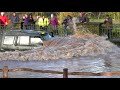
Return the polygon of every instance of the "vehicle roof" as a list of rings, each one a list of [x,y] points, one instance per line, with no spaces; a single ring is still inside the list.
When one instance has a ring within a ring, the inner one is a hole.
[[[41,31],[37,31],[29,30],[8,30],[10,31],[6,31],[4,34],[4,35],[13,36],[40,36],[41,35]]]

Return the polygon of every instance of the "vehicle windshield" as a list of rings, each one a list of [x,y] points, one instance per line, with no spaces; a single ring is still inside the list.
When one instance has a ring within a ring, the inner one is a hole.
[[[52,38],[48,33],[44,34],[41,35],[44,40],[48,40]]]

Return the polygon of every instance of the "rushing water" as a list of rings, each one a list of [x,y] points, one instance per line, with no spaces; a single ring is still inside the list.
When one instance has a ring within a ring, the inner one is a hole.
[[[63,71],[63,68],[68,68],[68,70],[72,72],[72,71],[75,72],[75,71],[82,72],[92,72],[96,73],[103,72],[120,71],[120,61],[116,59],[111,59],[107,60],[103,59],[98,56],[99,57],[93,57],[90,56],[86,57],[74,58],[67,60],[56,60],[40,61],[31,61],[27,62],[29,61],[24,62],[20,61],[0,61],[0,68],[3,68],[3,66],[8,66],[10,68],[29,68],[41,70],[48,70]],[[15,73],[11,72],[13,73],[9,73],[9,77],[12,78],[61,78],[64,77],[60,74],[47,74],[26,72],[13,72]],[[82,76],[74,75],[76,76],[70,75],[69,74],[69,78],[111,78],[118,77],[119,79],[119,76],[113,76],[109,77],[101,76]],[[0,77],[3,77],[1,76],[0,76]],[[3,74],[0,74],[1,75]]]
[[[84,36],[86,37],[78,38],[71,37],[61,38],[57,38],[53,40],[46,42],[46,46],[42,48],[42,47],[39,48],[35,50],[25,51],[20,51],[8,52],[10,51],[4,52],[0,52],[0,68],[4,68],[2,67],[7,66],[10,68],[29,68],[41,70],[46,70],[63,71],[63,68],[68,68],[68,71],[73,72],[77,71],[78,72],[91,72],[96,73],[105,72],[120,71],[120,48],[110,42],[105,40],[105,38],[96,36]],[[28,72],[18,72],[10,73],[9,71],[9,77],[12,78],[61,78],[64,76],[61,74],[47,74]],[[119,76],[109,76],[111,77],[103,76],[87,76],[69,75],[69,78],[99,78],[118,78],[116,77],[120,78]],[[2,73],[1,72],[0,77],[2,77]]]
[[[38,47],[37,49],[26,51],[12,51],[0,52],[0,68],[1,70],[4,66],[8,66],[10,69],[15,68],[28,68],[42,70],[46,70],[63,71],[64,68],[68,68],[68,71],[71,72],[87,72],[100,73],[105,72],[120,71],[120,48],[108,41],[107,41],[105,37],[101,37],[94,35],[83,35],[75,37],[77,36],[63,37],[59,37],[49,41],[45,42],[45,46],[43,47]],[[41,73],[25,72],[9,72],[9,77],[12,78],[61,78],[64,76],[61,74],[45,74]],[[70,75],[67,77],[72,78],[116,78],[120,78],[120,76],[88,76]],[[73,20],[74,24],[73,27],[75,31],[77,30],[75,22],[77,22],[76,21],[75,17]],[[0,77],[2,77],[2,73],[0,73]]]

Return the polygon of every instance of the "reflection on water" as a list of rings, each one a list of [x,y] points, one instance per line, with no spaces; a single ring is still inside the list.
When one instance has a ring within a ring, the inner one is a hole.
[[[96,73],[103,72],[120,71],[120,61],[118,60],[112,59],[114,60],[110,59],[106,61],[107,60],[105,60],[100,57],[94,57],[88,56],[90,57],[85,57],[75,58],[64,60],[56,60],[40,61],[31,61],[27,62],[26,60],[26,62],[18,61],[0,61],[0,68],[3,68],[3,66],[8,66],[10,68],[29,68],[41,70],[48,70],[63,71],[63,68],[68,68],[68,71],[73,72],[77,71],[80,72],[92,72]],[[12,78],[61,78],[64,76],[61,74],[47,74],[26,72],[15,72],[13,73],[9,73],[9,77]],[[69,74],[69,78],[107,78],[107,75],[106,77],[104,76],[82,76],[74,75],[76,76],[70,75]],[[118,77],[119,79],[119,76],[113,76],[111,77],[110,78]],[[0,77],[2,77],[2,74],[0,74]]]

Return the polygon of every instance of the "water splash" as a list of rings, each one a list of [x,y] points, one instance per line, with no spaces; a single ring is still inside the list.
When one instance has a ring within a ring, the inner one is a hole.
[[[115,53],[119,53],[120,51],[120,49],[115,45],[109,41],[105,40],[105,37],[101,37],[96,35],[89,34],[85,34],[87,35],[75,36],[76,35],[65,37],[57,37],[51,40],[47,41],[44,43],[44,47],[39,47],[35,49],[26,51],[12,51],[0,52],[0,60],[16,60],[25,61],[38,60],[36,61],[43,60],[49,60],[66,59],[75,57],[86,56],[96,56],[102,54]]]

